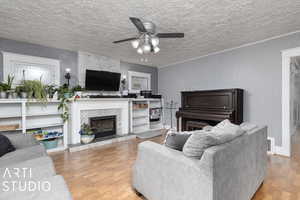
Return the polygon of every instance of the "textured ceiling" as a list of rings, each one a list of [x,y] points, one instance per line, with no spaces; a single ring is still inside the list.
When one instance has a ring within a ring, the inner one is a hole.
[[[214,52],[290,32],[300,29],[300,1],[296,0],[37,0],[0,0],[0,37],[29,42],[54,47],[73,50],[80,50],[107,56],[129,62],[157,66],[161,66],[194,58]],[[185,39],[161,39],[161,52],[148,57],[148,63],[141,63],[141,57],[130,45],[130,43],[112,44],[114,40],[135,36],[136,30],[129,20],[129,16],[139,17],[145,20],[153,21],[157,26],[158,32],[185,32]]]

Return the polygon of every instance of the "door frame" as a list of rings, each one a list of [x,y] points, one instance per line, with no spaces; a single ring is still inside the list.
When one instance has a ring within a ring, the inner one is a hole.
[[[300,56],[300,47],[296,48],[294,48],[281,51],[282,57],[282,111],[282,145],[277,147],[276,148],[276,153],[282,155],[290,157],[291,155],[291,130],[292,132],[291,123],[291,107],[290,103],[291,91],[291,68],[290,66],[291,62],[291,58],[296,56]]]

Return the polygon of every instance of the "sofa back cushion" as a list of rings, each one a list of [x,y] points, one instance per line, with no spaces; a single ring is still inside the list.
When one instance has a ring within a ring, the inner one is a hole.
[[[200,131],[191,135],[186,142],[183,148],[183,154],[186,156],[197,159],[201,159],[202,155],[205,150],[206,149],[210,147],[218,144],[218,140],[217,139],[211,132],[204,131]]]
[[[210,131],[206,131],[204,130],[193,133],[188,139],[183,148],[183,152],[186,156],[198,159],[201,159],[203,152],[208,148],[212,146],[223,144],[231,141],[245,133],[245,132],[240,126],[233,124],[228,120],[224,120],[218,124],[214,127],[210,128]]]
[[[11,144],[10,140],[5,136],[1,134],[0,135],[0,157],[1,157],[6,154],[10,152],[15,151],[15,147]]]
[[[211,132],[218,141],[218,144],[222,144],[231,141],[236,138],[240,136],[246,132],[238,125],[236,125],[232,123],[227,119],[225,120],[224,120],[211,129]]]
[[[165,145],[166,146],[173,149],[180,151],[182,151],[183,147],[188,139],[192,134],[191,133],[187,134],[183,134],[179,132],[180,133],[173,133],[169,134],[166,136]]]

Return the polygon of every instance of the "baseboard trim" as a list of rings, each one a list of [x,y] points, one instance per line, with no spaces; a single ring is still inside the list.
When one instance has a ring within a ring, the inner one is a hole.
[[[281,146],[275,146],[275,154],[278,155],[289,157],[290,157],[290,155],[288,151]]]

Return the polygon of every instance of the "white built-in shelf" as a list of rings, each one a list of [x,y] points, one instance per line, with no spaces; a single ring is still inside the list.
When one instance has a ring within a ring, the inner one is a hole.
[[[20,116],[14,115],[8,115],[4,116],[0,116],[0,119],[4,119],[13,118],[19,118],[23,117],[19,115]]]
[[[133,119],[148,118],[150,116],[146,115],[142,115],[140,116],[136,115],[138,116],[133,116]]]
[[[131,115],[130,119],[131,129],[130,129],[132,133],[140,133],[152,130],[158,130],[162,128],[163,126],[163,108],[162,110],[163,104],[163,99],[132,99],[130,103],[130,115]],[[160,121],[150,122],[150,117],[149,113],[151,108],[161,109],[161,117]],[[147,108],[136,108],[137,106],[135,108],[135,104],[147,104]]]
[[[143,126],[148,125],[148,123],[142,123],[138,124],[133,124],[134,127]]]
[[[65,125],[62,123],[56,123],[54,124],[49,124],[39,125],[26,127],[26,129],[35,129],[43,128],[56,127]]]
[[[31,114],[27,114],[26,117],[35,117],[50,116],[60,115],[63,113],[54,112],[52,113],[39,113]]]
[[[36,140],[41,141],[53,139],[57,138],[61,138],[64,136],[55,136],[46,138],[37,139],[36,137]]]

